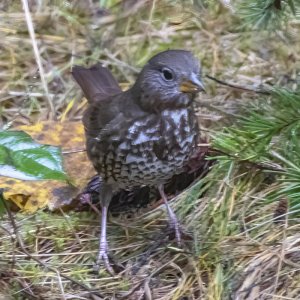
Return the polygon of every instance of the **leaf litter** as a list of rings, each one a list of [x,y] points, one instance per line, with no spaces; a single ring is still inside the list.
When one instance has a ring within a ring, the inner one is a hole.
[[[276,182],[259,170],[243,166],[238,169],[224,164],[214,168],[202,179],[180,193],[170,192],[177,195],[171,203],[187,231],[192,235],[193,239],[187,240],[185,249],[177,249],[165,235],[165,216],[160,201],[123,213],[111,214],[108,226],[110,250],[125,268],[122,273],[113,278],[104,271],[96,275],[90,272],[98,246],[99,223],[97,213],[89,211],[51,213],[40,210],[32,215],[18,213],[13,216],[25,248],[16,240],[10,219],[5,217],[1,222],[0,261],[0,289],[5,299],[20,297],[50,299],[143,299],[220,299],[271,299],[275,297],[297,299],[299,292],[298,241],[299,221],[291,219],[274,225],[273,216],[277,206],[264,200],[269,192],[276,189]],[[286,45],[274,35],[251,33],[240,35],[237,30],[240,23],[220,2],[201,11],[187,3],[164,1],[111,2],[112,7],[103,10],[91,2],[64,2],[49,6],[43,1],[38,5],[31,3],[30,8],[39,46],[45,67],[45,76],[59,121],[79,121],[85,104],[69,73],[73,60],[78,64],[91,64],[99,60],[111,69],[125,88],[133,82],[137,71],[153,53],[169,48],[190,48],[201,59],[205,72],[240,85],[259,87],[263,83],[275,84],[282,82],[291,87],[295,86],[296,63],[299,59],[299,47]],[[1,125],[12,123],[14,129],[46,120],[49,111],[35,62],[23,12],[19,3],[14,2],[1,16],[0,30],[4,35],[1,54]],[[257,95],[229,89],[207,81],[208,94],[201,97],[198,113],[203,136],[208,136],[212,129],[218,129],[228,125],[244,104],[253,100]],[[83,187],[92,174],[84,152],[78,152],[78,158],[72,160],[74,186]],[[61,124],[57,123],[56,134],[52,134],[53,143],[46,137],[47,129],[43,128],[31,133],[29,127],[23,129],[42,143],[43,133],[47,144],[60,145]],[[66,138],[63,143],[67,152],[82,149],[79,143],[68,144]],[[61,276],[68,276],[86,285],[81,286]],[[24,249],[40,261],[29,259]],[[50,272],[41,262],[55,269]],[[115,210],[122,212],[122,204]],[[97,195],[96,190],[87,195]],[[224,176],[224,169],[229,170]]]

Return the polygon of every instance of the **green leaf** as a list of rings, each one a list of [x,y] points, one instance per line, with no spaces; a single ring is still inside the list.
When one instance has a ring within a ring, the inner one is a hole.
[[[67,176],[64,171],[62,165],[62,157],[60,148],[48,145],[42,145],[36,142],[27,133],[20,131],[0,131],[0,175],[10,177],[26,180],[44,180],[49,179],[62,180],[66,180]]]

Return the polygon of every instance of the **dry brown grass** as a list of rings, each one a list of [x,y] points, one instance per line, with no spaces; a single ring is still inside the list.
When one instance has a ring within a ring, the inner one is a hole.
[[[242,170],[238,173],[224,175],[220,170],[214,169],[206,177],[173,199],[172,204],[183,224],[193,237],[182,250],[164,238],[165,215],[161,206],[132,213],[129,219],[124,215],[110,218],[108,229],[110,249],[118,261],[125,265],[125,270],[113,278],[103,271],[98,275],[90,273],[98,246],[99,224],[93,212],[71,212],[65,215],[42,212],[29,216],[19,213],[14,217],[23,246],[14,233],[10,218],[3,217],[0,228],[0,299],[195,299],[300,299],[300,276],[299,271],[300,243],[298,220],[289,219],[277,225],[272,222],[276,205],[265,202],[266,193],[274,188],[261,171]],[[256,87],[263,83],[278,84],[289,84],[299,69],[295,63],[299,58],[300,46],[282,36],[264,32],[239,34],[238,29],[241,23],[229,10],[215,3],[203,11],[191,5],[189,1],[125,1],[99,1],[113,4],[111,9],[99,9],[99,3],[90,1],[29,1],[29,7],[36,37],[30,38],[21,2],[3,1],[0,16],[1,49],[0,54],[1,126],[27,124],[52,117],[48,99],[52,100],[57,119],[80,120],[84,106],[82,96],[70,75],[71,64],[90,64],[100,61],[111,68],[124,88],[133,82],[137,71],[154,53],[169,48],[191,49],[202,62],[205,73],[236,83]],[[199,117],[203,133],[208,136],[212,128],[219,128],[232,121],[231,116],[238,112],[238,108],[258,96],[218,86],[206,80],[208,93],[200,99]],[[38,72],[37,56],[33,50],[33,38],[36,43],[44,70],[43,74]],[[61,276],[66,275],[84,284],[86,289]],[[23,250],[30,252],[31,259]],[[34,257],[46,265],[41,265]]]

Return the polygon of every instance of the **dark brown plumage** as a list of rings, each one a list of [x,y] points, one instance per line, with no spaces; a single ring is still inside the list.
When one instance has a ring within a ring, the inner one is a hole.
[[[180,235],[179,224],[175,215],[169,206],[162,185],[175,174],[180,173],[196,147],[198,134],[198,126],[192,103],[196,93],[204,89],[200,77],[200,65],[190,52],[182,50],[169,50],[160,53],[155,56],[144,66],[132,88],[127,91],[123,92],[109,71],[105,68],[98,64],[88,69],[75,66],[72,71],[74,77],[82,89],[90,104],[84,115],[83,122],[85,127],[87,152],[96,170],[103,180],[100,196],[102,207],[102,218],[100,248],[97,264],[103,259],[107,269],[112,272],[108,259],[108,249],[106,239],[106,221],[107,209],[113,194],[121,189],[129,189],[144,185],[157,186],[166,205],[172,226],[176,234],[177,242],[180,243]]]

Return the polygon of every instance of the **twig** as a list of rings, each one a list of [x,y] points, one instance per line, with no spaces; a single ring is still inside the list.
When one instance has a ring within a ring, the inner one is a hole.
[[[272,300],[277,298],[276,296],[276,292],[278,287],[280,276],[280,271],[282,270],[283,264],[285,257],[285,253],[287,241],[288,220],[287,216],[286,215],[285,218],[285,223],[283,228],[282,243],[280,243],[281,251],[280,249],[280,254],[278,254],[278,257],[279,259],[276,273],[275,282],[273,287],[273,291]]]
[[[240,163],[243,163],[251,165],[259,169],[264,170],[280,172],[282,172],[286,170],[278,164],[265,162],[254,162],[246,159],[242,159],[234,155],[231,155],[227,153],[217,149],[210,148],[209,151],[209,153],[213,154],[212,153],[225,155],[235,160]]]
[[[12,96],[10,97],[6,97],[1,99],[0,101],[3,101],[9,98],[14,97],[35,97],[40,98],[38,97],[42,97],[46,96],[42,93],[36,92],[31,92],[13,91],[7,91],[3,90],[5,91],[0,91],[0,96],[4,95],[7,96]],[[55,94],[50,94],[48,95],[52,98],[54,95]]]
[[[206,75],[206,77],[220,84],[236,89],[252,92],[265,95],[269,95],[271,94],[270,92],[266,90],[256,89],[252,89],[248,87],[245,87],[229,83],[226,82],[218,79],[209,75]]]
[[[66,298],[63,285],[62,282],[61,277],[59,272],[57,272],[58,285],[60,289],[62,298],[64,300],[66,300]]]
[[[30,299],[39,299],[41,298],[37,295],[35,295],[31,288],[30,283],[23,279],[23,281],[21,278],[17,278],[16,280],[22,288],[22,289],[17,291],[15,294],[21,294],[22,292],[26,294],[29,300]]]
[[[13,229],[14,234],[19,245],[23,253],[29,258],[35,261],[40,265],[52,272],[56,274],[57,274],[58,278],[62,277],[66,279],[79,286],[93,295],[104,298],[104,297],[100,292],[93,290],[92,291],[89,287],[82,283],[68,276],[61,273],[57,270],[54,268],[49,266],[45,263],[32,255],[27,251],[23,241],[18,231],[18,229],[14,218],[6,202],[1,193],[0,196],[0,200],[3,204],[6,210]]]
[[[41,59],[35,36],[35,33],[33,24],[27,0],[22,0],[26,21],[34,52],[35,57],[38,67],[43,88],[45,92],[46,100],[47,100],[50,111],[50,119],[54,119],[56,118],[55,114],[55,110],[54,106],[52,102],[52,98],[49,93],[48,86],[45,78],[45,74]]]
[[[104,51],[105,55],[113,61],[119,66],[122,66],[129,69],[130,70],[136,73],[140,72],[139,71],[139,69],[134,67],[129,64],[125,63],[125,62],[118,59],[110,52],[106,49],[104,49]]]
[[[71,150],[66,150],[62,151],[62,154],[70,154],[84,152],[87,150],[85,149],[69,149]]]

